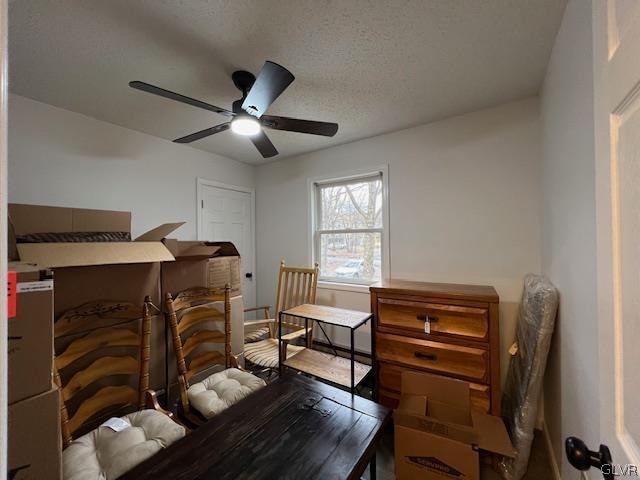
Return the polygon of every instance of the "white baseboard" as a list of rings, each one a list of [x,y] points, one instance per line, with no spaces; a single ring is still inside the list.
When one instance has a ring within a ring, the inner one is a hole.
[[[558,462],[554,452],[545,419],[543,422],[543,433],[547,450],[551,464],[552,469],[554,477],[554,480],[561,480],[561,476]]]

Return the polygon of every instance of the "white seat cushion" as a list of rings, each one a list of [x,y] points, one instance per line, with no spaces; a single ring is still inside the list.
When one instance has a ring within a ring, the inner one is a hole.
[[[63,452],[63,480],[114,480],[154,454],[185,435],[185,429],[176,423],[164,414],[155,410],[144,410],[120,417],[132,426],[117,432],[108,427],[101,426],[73,441]]]
[[[230,368],[214,374],[208,377],[204,380],[191,386],[188,390],[188,397],[191,405],[206,418],[210,418],[257,390],[258,390],[266,385],[265,381],[249,372],[245,372],[235,368]]]

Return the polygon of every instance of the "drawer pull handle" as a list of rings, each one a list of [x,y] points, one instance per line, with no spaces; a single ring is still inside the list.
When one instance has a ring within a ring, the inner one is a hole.
[[[437,360],[437,358],[435,354],[424,353],[422,352],[417,351],[413,353],[415,357],[420,359],[433,361]]]
[[[418,320],[427,322],[428,321],[430,323],[434,323],[438,322],[438,317],[429,315],[427,314],[418,314],[417,317]]]

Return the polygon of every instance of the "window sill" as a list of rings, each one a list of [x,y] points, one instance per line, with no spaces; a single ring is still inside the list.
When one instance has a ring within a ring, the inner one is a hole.
[[[346,291],[358,293],[369,294],[369,290],[370,286],[368,285],[354,284],[344,283],[325,281],[319,280],[317,284],[317,288],[325,290]]]

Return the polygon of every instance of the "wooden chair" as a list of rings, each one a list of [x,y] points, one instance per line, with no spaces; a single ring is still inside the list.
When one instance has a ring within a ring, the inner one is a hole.
[[[63,476],[65,480],[92,478],[117,478],[161,449],[185,435],[185,428],[172,420],[170,414],[160,408],[153,391],[149,390],[150,342],[151,330],[151,300],[146,296],[142,310],[132,304],[120,302],[92,302],[64,313],[55,324],[56,343],[64,346],[54,360],[54,380],[61,392],[61,423],[63,446]],[[104,426],[103,421],[125,411],[134,411],[127,415],[109,420],[114,426]]]
[[[195,426],[199,425],[251,393],[265,386],[264,380],[240,369],[231,351],[230,287],[227,285],[223,292],[200,287],[191,288],[178,294],[174,300],[169,293],[165,297],[167,320],[171,332],[177,364],[180,395],[178,409],[180,415],[188,424]],[[215,365],[224,366],[223,370],[208,376],[203,380],[196,383],[190,383]],[[214,350],[221,345],[223,352]]]
[[[317,263],[312,268],[294,267],[287,267],[284,261],[281,261],[279,272],[276,299],[275,319],[270,316],[270,306],[265,306],[245,309],[245,312],[264,310],[264,318],[259,320],[245,321],[245,326],[256,331],[256,327],[264,332],[268,338],[255,342],[245,343],[245,360],[262,368],[273,369],[278,367],[278,352],[277,317],[280,312],[299,305],[315,303],[319,268]],[[288,333],[282,335],[283,345],[283,358],[289,358],[306,348],[310,348],[313,336],[313,321],[308,322],[307,332],[305,329],[305,323],[302,319],[284,316],[282,323],[283,331]],[[305,336],[305,346],[292,345],[293,341]]]

